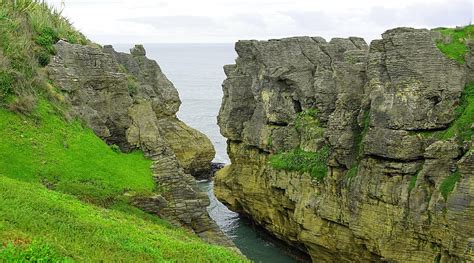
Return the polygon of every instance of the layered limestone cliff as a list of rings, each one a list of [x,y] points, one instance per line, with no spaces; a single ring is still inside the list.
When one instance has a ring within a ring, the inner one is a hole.
[[[228,139],[228,151],[232,163],[221,170],[215,179],[215,195],[232,209],[248,216],[279,238],[310,254],[314,262],[466,262],[474,260],[474,156],[472,135],[473,117],[462,115],[472,91],[472,49],[463,65],[446,57],[434,44],[440,35],[432,31],[407,28],[397,28],[386,32],[368,46],[361,38],[333,39],[328,42],[321,38],[302,37],[265,41],[240,41],[235,45],[238,56],[236,64],[223,67],[228,78],[223,83],[224,97],[218,119],[222,134]],[[470,125],[458,125],[461,120]]]
[[[56,54],[47,68],[48,74],[54,85],[64,93],[71,117],[80,118],[100,137],[109,144],[118,146],[122,151],[141,150],[153,161],[153,175],[157,184],[155,196],[143,197],[132,197],[136,206],[148,212],[157,214],[177,225],[187,227],[209,242],[227,246],[233,246],[232,242],[224,235],[207,213],[206,208],[209,204],[208,196],[198,190],[195,180],[190,174],[197,175],[209,173],[215,152],[210,140],[203,134],[187,126],[176,117],[180,104],[178,93],[172,84],[164,75],[156,62],[147,58],[143,46],[138,45],[133,48],[130,54],[116,52],[110,45],[106,47],[74,45],[60,40],[55,46]]]

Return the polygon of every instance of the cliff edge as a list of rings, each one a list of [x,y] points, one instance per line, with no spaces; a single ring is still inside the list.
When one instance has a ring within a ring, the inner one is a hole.
[[[362,38],[335,38],[328,42],[319,37],[299,37],[265,41],[239,41],[235,48],[238,54],[236,64],[223,67],[228,78],[223,83],[224,96],[218,119],[222,134],[227,138],[231,163],[219,172],[215,180],[215,195],[233,210],[248,216],[279,238],[310,254],[314,262],[427,262],[474,262],[474,200],[474,153],[472,149],[474,94],[471,41],[466,40],[466,53],[454,60],[440,51],[454,39],[443,31],[406,28],[395,28],[382,34],[382,39],[372,41],[369,47]],[[456,29],[470,31],[471,27]]]

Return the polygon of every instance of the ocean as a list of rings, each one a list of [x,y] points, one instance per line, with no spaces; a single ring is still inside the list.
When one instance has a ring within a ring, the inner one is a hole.
[[[214,162],[229,163],[229,158],[226,152],[226,140],[220,133],[217,124],[217,117],[221,103],[223,94],[221,85],[225,77],[222,65],[233,64],[237,55],[232,44],[148,44],[144,46],[147,52],[147,57],[157,61],[165,75],[172,81],[179,93],[182,103],[177,117],[190,126],[206,134],[211,140],[216,150]],[[288,255],[288,248],[273,239],[264,232],[253,226],[251,222],[241,217],[236,213],[232,212],[215,198],[212,187],[212,181],[199,182],[200,189],[208,193],[211,203],[208,209],[210,215],[220,227],[234,242],[241,251],[250,259],[256,262],[280,263],[295,262],[293,258]],[[117,51],[128,52],[133,45],[118,44],[113,46]]]

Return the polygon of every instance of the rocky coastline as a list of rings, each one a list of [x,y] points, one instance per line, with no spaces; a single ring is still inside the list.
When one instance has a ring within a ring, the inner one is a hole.
[[[262,41],[238,41],[235,46],[238,56],[235,64],[223,67],[228,78],[223,83],[224,96],[218,119],[221,132],[228,140],[228,152],[232,163],[218,172],[215,181],[215,195],[231,209],[247,216],[281,240],[309,254],[314,262],[474,262],[474,225],[470,223],[474,217],[474,168],[473,139],[465,132],[473,129],[472,123],[460,131],[457,125],[467,116],[462,111],[469,100],[474,72],[472,64],[474,49],[470,44],[464,64],[447,57],[436,45],[447,40],[436,30],[397,28],[382,33],[382,38],[368,44],[361,38],[335,38],[328,42],[321,37],[299,37]]]

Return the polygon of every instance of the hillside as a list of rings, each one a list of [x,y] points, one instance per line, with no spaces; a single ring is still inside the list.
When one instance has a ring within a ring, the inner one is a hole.
[[[232,251],[225,248],[210,245],[203,242],[197,237],[182,229],[175,228],[153,216],[144,213],[137,209],[122,211],[111,209],[105,209],[82,202],[72,196],[58,193],[47,189],[37,184],[26,183],[0,176],[0,236],[3,245],[0,251],[0,261],[16,262],[28,260],[33,261],[96,261],[111,262],[119,260],[125,262],[160,262],[164,261],[177,262],[239,262],[244,261]]]
[[[233,246],[209,218],[205,209],[205,195],[197,192],[194,181],[187,172],[206,173],[213,155],[212,145],[205,136],[182,123],[175,116],[180,103],[176,90],[161,72],[157,64],[141,55],[137,58],[113,52],[89,41],[55,10],[40,1],[24,0],[20,1],[2,1],[0,12],[0,261],[115,261],[119,259],[128,262],[144,261],[197,262],[239,262],[245,259],[231,249],[218,246]],[[109,99],[121,112],[109,111],[107,107],[93,108],[107,103],[87,104],[91,100],[80,101],[73,97],[75,91],[80,93],[91,87],[100,82],[101,90],[88,90],[103,94],[96,94],[95,99]],[[58,52],[71,52],[82,50],[74,55],[86,57],[92,54],[100,55],[105,67],[97,68],[95,59],[71,60],[62,65]],[[127,107],[139,104],[166,107],[165,112],[151,111],[145,116],[137,109],[138,118],[132,124]],[[176,217],[178,202],[188,202],[189,211],[179,214],[189,221]],[[170,176],[181,182],[174,184],[175,188],[165,187],[166,180],[159,176]],[[88,70],[94,74],[79,75],[80,72],[70,73],[74,68]],[[160,159],[169,163],[166,171],[159,167]],[[185,148],[175,143],[183,140],[192,142]],[[134,69],[119,64],[125,58]],[[187,195],[181,199],[173,195],[186,191]],[[131,104],[120,105],[119,97]],[[63,69],[67,72],[63,74],[53,73]],[[155,92],[169,97],[156,97]],[[160,129],[149,130],[158,124]],[[197,234],[212,244],[204,242]]]

